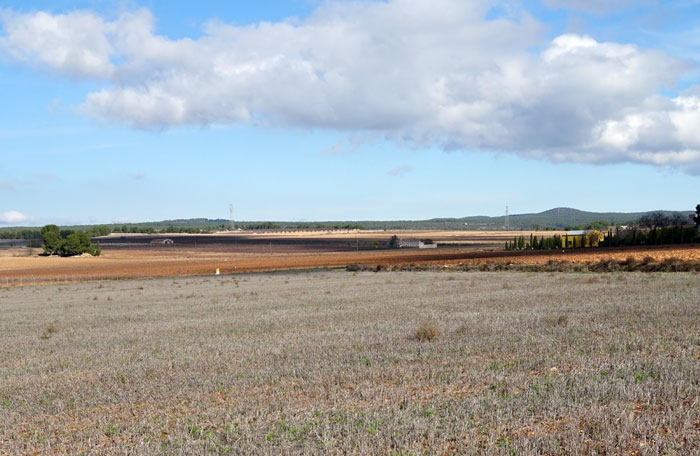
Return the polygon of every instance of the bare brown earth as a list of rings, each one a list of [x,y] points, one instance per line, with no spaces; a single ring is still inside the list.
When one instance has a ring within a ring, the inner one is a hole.
[[[401,234],[420,238],[431,237],[442,243],[459,242],[463,244],[458,247],[445,247],[435,250],[402,249],[396,250],[324,251],[313,242],[281,245],[263,243],[247,245],[242,250],[238,244],[213,243],[209,244],[176,244],[171,246],[103,247],[102,257],[85,256],[70,258],[47,257],[39,255],[40,249],[11,249],[0,251],[0,286],[22,281],[49,282],[122,278],[163,277],[214,274],[217,268],[224,274],[240,272],[342,267],[349,264],[393,266],[416,264],[438,264],[446,266],[490,262],[539,264],[554,260],[564,260],[574,262],[594,262],[603,259],[623,260],[631,256],[639,260],[649,256],[657,260],[672,258],[686,260],[700,260],[700,246],[674,246],[570,250],[564,251],[539,251],[505,252],[501,242],[521,233],[507,232],[412,232]],[[350,241],[366,233],[353,233],[342,239]],[[277,238],[270,235],[265,239],[282,239],[285,235],[280,233]],[[392,234],[383,232],[382,239]],[[338,233],[327,235],[337,238]]]

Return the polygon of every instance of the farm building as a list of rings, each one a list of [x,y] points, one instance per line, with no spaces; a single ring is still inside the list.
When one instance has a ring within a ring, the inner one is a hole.
[[[413,248],[426,249],[437,248],[437,244],[430,240],[421,240],[409,238],[410,239],[400,239],[398,245],[399,248]]]
[[[174,242],[173,240],[168,238],[163,238],[165,239],[154,239],[150,242],[151,244],[168,245],[174,244]]]
[[[565,248],[575,248],[596,246],[604,240],[605,236],[602,232],[595,230],[577,230],[573,231],[570,231],[565,234],[562,239],[564,249]]]

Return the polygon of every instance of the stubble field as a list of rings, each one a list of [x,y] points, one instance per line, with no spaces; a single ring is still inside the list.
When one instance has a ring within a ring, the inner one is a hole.
[[[331,271],[101,282],[1,289],[0,299],[0,454],[393,454],[700,454],[700,275],[687,273],[558,274],[433,272],[355,273]],[[424,337],[439,333],[432,341],[416,339],[417,329],[426,322]]]

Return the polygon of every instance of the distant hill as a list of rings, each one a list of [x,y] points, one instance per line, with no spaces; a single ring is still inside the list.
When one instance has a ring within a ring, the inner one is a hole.
[[[656,211],[624,213],[620,212],[587,212],[572,208],[561,207],[547,210],[539,213],[519,214],[510,215],[509,220],[510,229],[514,230],[549,229],[566,229],[579,228],[598,222],[606,222],[610,225],[626,225],[634,223],[641,217]],[[460,218],[438,218],[420,221],[361,221],[355,222],[369,229],[383,228],[392,229],[398,229],[402,228],[413,229],[475,230],[500,230],[505,228],[505,216],[492,217],[488,216],[468,216]],[[678,212],[673,211],[661,210],[665,215],[669,216],[679,213],[686,221],[693,212],[689,211]]]
[[[511,227],[514,220],[517,225],[525,228],[534,225],[538,225],[550,228],[558,228],[573,227],[592,223],[598,221],[606,221],[613,225],[625,225],[633,223],[637,221],[643,216],[656,211],[627,213],[617,212],[588,212],[570,208],[563,207],[551,209],[537,214],[522,214],[511,217]],[[661,212],[669,217],[677,212],[661,210]],[[691,213],[690,211],[680,212],[686,219]]]
[[[624,213],[620,212],[589,212],[567,207],[560,207],[547,210],[539,213],[523,214],[515,214],[510,216],[509,224],[511,229],[525,230],[538,228],[543,229],[569,229],[604,221],[611,225],[626,225],[637,222],[640,217],[656,211]],[[465,217],[459,220],[475,229],[482,227],[486,229],[497,229],[505,226],[505,216],[498,217]],[[686,220],[691,213],[691,211],[679,212]],[[673,211],[660,210],[669,217],[677,212]]]
[[[320,229],[361,227],[367,229],[419,229],[442,230],[502,230],[505,225],[505,216],[469,216],[458,218],[437,218],[425,220],[366,221],[318,221],[314,222],[264,221],[242,221],[236,222],[237,227],[246,228],[287,228]],[[656,211],[627,213],[617,212],[587,212],[572,208],[560,207],[547,210],[539,213],[510,215],[510,228],[514,230],[547,229],[562,229],[575,228],[601,221],[605,221],[613,225],[624,225],[636,222],[642,216]],[[228,227],[229,220],[196,218],[198,219],[183,219],[137,224],[141,226],[149,226],[157,229],[171,226],[184,228],[191,227],[217,227],[222,230]],[[680,212],[686,219],[692,211]],[[677,212],[662,210],[664,214],[671,215]]]
[[[460,218],[437,218],[426,220],[364,221],[320,221],[316,222],[260,221],[236,221],[236,227],[246,229],[348,229],[355,228],[396,230],[401,229],[448,230],[502,230],[505,226],[505,216],[469,216]],[[509,225],[511,230],[542,230],[551,229],[555,230],[583,228],[587,225],[602,222],[612,225],[627,225],[635,222],[644,215],[658,211],[624,213],[620,212],[588,212],[566,207],[558,207],[538,213],[509,215]],[[152,222],[114,224],[105,224],[113,231],[131,232],[140,230],[177,232],[226,230],[229,226],[229,220],[222,219],[192,218],[194,219],[177,219]],[[686,221],[693,212],[689,211],[680,212],[660,210],[666,215],[680,214]],[[89,229],[95,225],[61,227],[67,229]],[[0,234],[9,231],[18,231],[23,228],[0,228]],[[29,228],[30,231],[38,228]]]

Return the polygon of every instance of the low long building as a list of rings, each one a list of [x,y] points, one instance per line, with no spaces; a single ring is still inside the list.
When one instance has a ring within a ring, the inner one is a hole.
[[[408,239],[399,239],[398,248],[411,248],[428,249],[432,249],[437,248],[437,244],[430,240],[422,240],[410,238]]]

